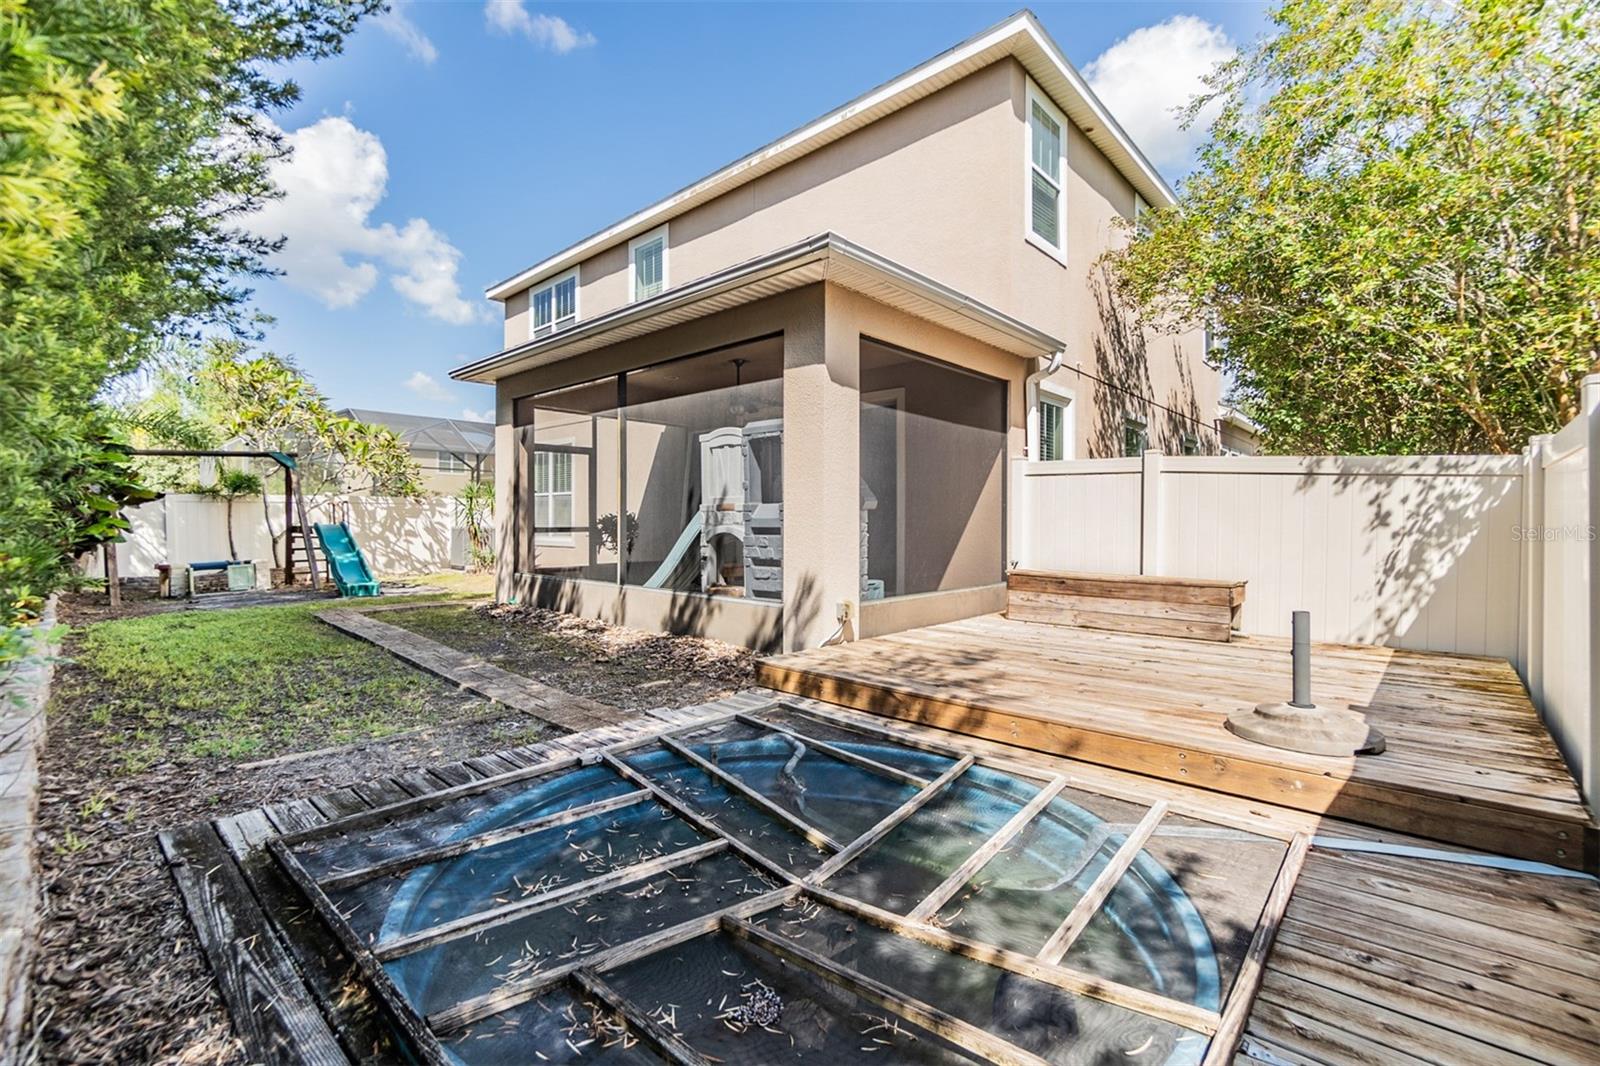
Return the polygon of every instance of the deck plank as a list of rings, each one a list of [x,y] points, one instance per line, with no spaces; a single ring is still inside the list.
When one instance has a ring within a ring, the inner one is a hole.
[[[1356,705],[1390,738],[1385,755],[1338,759],[1294,753],[1248,743],[1221,728],[1229,712],[1254,703],[1283,698],[1290,682],[1286,641],[1256,637],[1228,644],[1048,626],[987,616],[763,660],[758,677],[773,688],[861,710],[1364,824],[1494,852],[1592,871],[1600,866],[1600,834],[1516,673],[1502,660],[1345,645],[1316,645],[1313,657],[1313,695],[1321,701]]]
[[[220,837],[236,861],[260,907],[289,950],[303,980],[349,1056],[358,1062],[402,1058],[370,992],[362,982],[356,965],[264,847],[279,831],[260,808],[215,823]]]
[[[161,834],[159,839],[190,917],[199,932],[204,953],[251,1061],[304,1063],[319,1066],[345,1066],[349,1061],[328,1023],[304,989],[292,963],[251,894],[235,861],[209,822]]]

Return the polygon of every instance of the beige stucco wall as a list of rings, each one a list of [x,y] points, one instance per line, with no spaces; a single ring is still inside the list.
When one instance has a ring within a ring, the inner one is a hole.
[[[1027,76],[1019,63],[1007,58],[814,152],[669,221],[668,279],[674,286],[829,230],[1066,340],[1066,362],[1056,380],[1072,388],[1077,402],[1075,456],[1120,454],[1123,414],[1132,412],[1148,420],[1153,445],[1177,453],[1185,430],[1213,438],[1220,377],[1201,362],[1202,338],[1198,331],[1177,337],[1134,330],[1095,263],[1103,251],[1125,238],[1117,223],[1134,215],[1135,191],[1082,131],[1069,123],[1067,145],[1066,263],[1062,263],[1025,240]],[[628,302],[626,240],[580,263],[579,317],[591,318]],[[526,292],[506,300],[505,344],[521,344],[530,336]]]

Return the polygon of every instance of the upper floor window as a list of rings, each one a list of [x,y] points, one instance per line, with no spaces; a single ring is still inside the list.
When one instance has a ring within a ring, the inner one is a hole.
[[[659,294],[667,285],[667,227],[665,225],[632,240],[629,245],[630,301],[639,301]]]
[[[1066,126],[1064,115],[1030,82],[1027,95],[1028,119],[1028,240],[1055,256],[1064,259],[1065,198],[1064,193]]]
[[[532,337],[539,338],[573,325],[577,321],[578,281],[577,271],[573,270],[536,288],[531,295]]]

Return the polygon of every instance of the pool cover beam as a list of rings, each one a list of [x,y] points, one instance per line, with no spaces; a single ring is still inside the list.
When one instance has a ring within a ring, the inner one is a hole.
[[[814,885],[821,884],[889,833],[902,822],[935,798],[950,784],[974,764],[974,756],[966,755],[933,781],[845,848],[819,867],[804,880],[806,884]]]
[[[878,1007],[939,1035],[962,1049],[979,1052],[992,1062],[1006,1066],[1052,1066],[1047,1060],[943,1011],[900,992],[753,925],[748,920],[728,918],[723,921],[723,928],[784,961],[808,971],[851,992]]]
[[[421,849],[375,863],[323,877],[319,882],[325,890],[343,889],[383,876],[430,864],[514,840],[543,831],[637,804],[652,797],[650,792],[641,789],[561,811],[517,825],[502,827],[433,847]]]
[[[684,759],[724,786],[737,793],[766,813],[782,821],[811,843],[832,852],[839,852],[843,847],[838,841],[803,819],[775,803],[734,775],[726,771],[687,747],[669,738],[662,738],[663,747]]]
[[[511,1009],[536,998],[550,988],[581,970],[604,972],[715,931],[725,916],[748,917],[780,906],[799,895],[799,885],[789,885],[751,898],[586,957],[557,966],[529,977],[507,982],[492,992],[467,1000],[428,1016],[427,1022],[435,1032],[447,1035],[473,1023]]]
[[[1049,783],[992,836],[975,850],[964,862],[922,900],[906,917],[913,922],[927,921],[984,866],[1054,800],[1066,785],[1066,778],[1058,777]]]
[[[860,767],[874,773],[920,788],[928,783],[928,778],[894,767],[828,742],[813,737],[788,727],[753,715],[739,714],[735,718],[742,723],[786,736],[834,758]]]
[[[1061,924],[1038,953],[1038,958],[1044,963],[1057,964],[1067,953],[1140,853],[1144,845],[1167,812],[1167,802],[1161,801],[1152,806],[1133,830]]]
[[[379,943],[373,950],[379,959],[386,962],[457,938],[477,934],[494,927],[602,892],[632,884],[708,857],[726,849],[729,842],[719,838],[643,862],[618,868],[600,876],[583,880],[493,908],[473,913],[410,935]]]
[[[351,958],[384,1007],[411,1043],[415,1052],[426,1066],[443,1066],[449,1061],[432,1029],[395,985],[391,977],[367,945],[357,936],[344,917],[301,864],[281,837],[268,842],[268,848],[280,867],[305,897]]]
[[[924,922],[913,921],[883,909],[821,887],[806,887],[803,896],[906,938],[915,940],[950,954],[957,955],[1045,983],[1079,995],[1120,1006],[1210,1036],[1220,1025],[1219,1013],[1060,964],[1046,964],[1031,955],[968,939]]]
[[[795,874],[769,859],[741,840],[724,831],[711,820],[637,770],[608,752],[603,757],[605,763],[631,782],[651,791],[658,802],[706,833],[720,838],[754,865],[785,883],[795,883],[800,880]]]
[[[640,1010],[590,969],[581,969],[574,974],[573,979],[582,990],[620,1015],[630,1029],[634,1029],[643,1040],[670,1062],[680,1066],[710,1066],[710,1062],[658,1022]]]

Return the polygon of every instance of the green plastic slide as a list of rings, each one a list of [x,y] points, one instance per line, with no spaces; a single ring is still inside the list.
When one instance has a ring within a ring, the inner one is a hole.
[[[346,523],[315,525],[316,534],[341,597],[367,597],[381,595],[379,582],[374,578],[366,559],[351,534]]]

